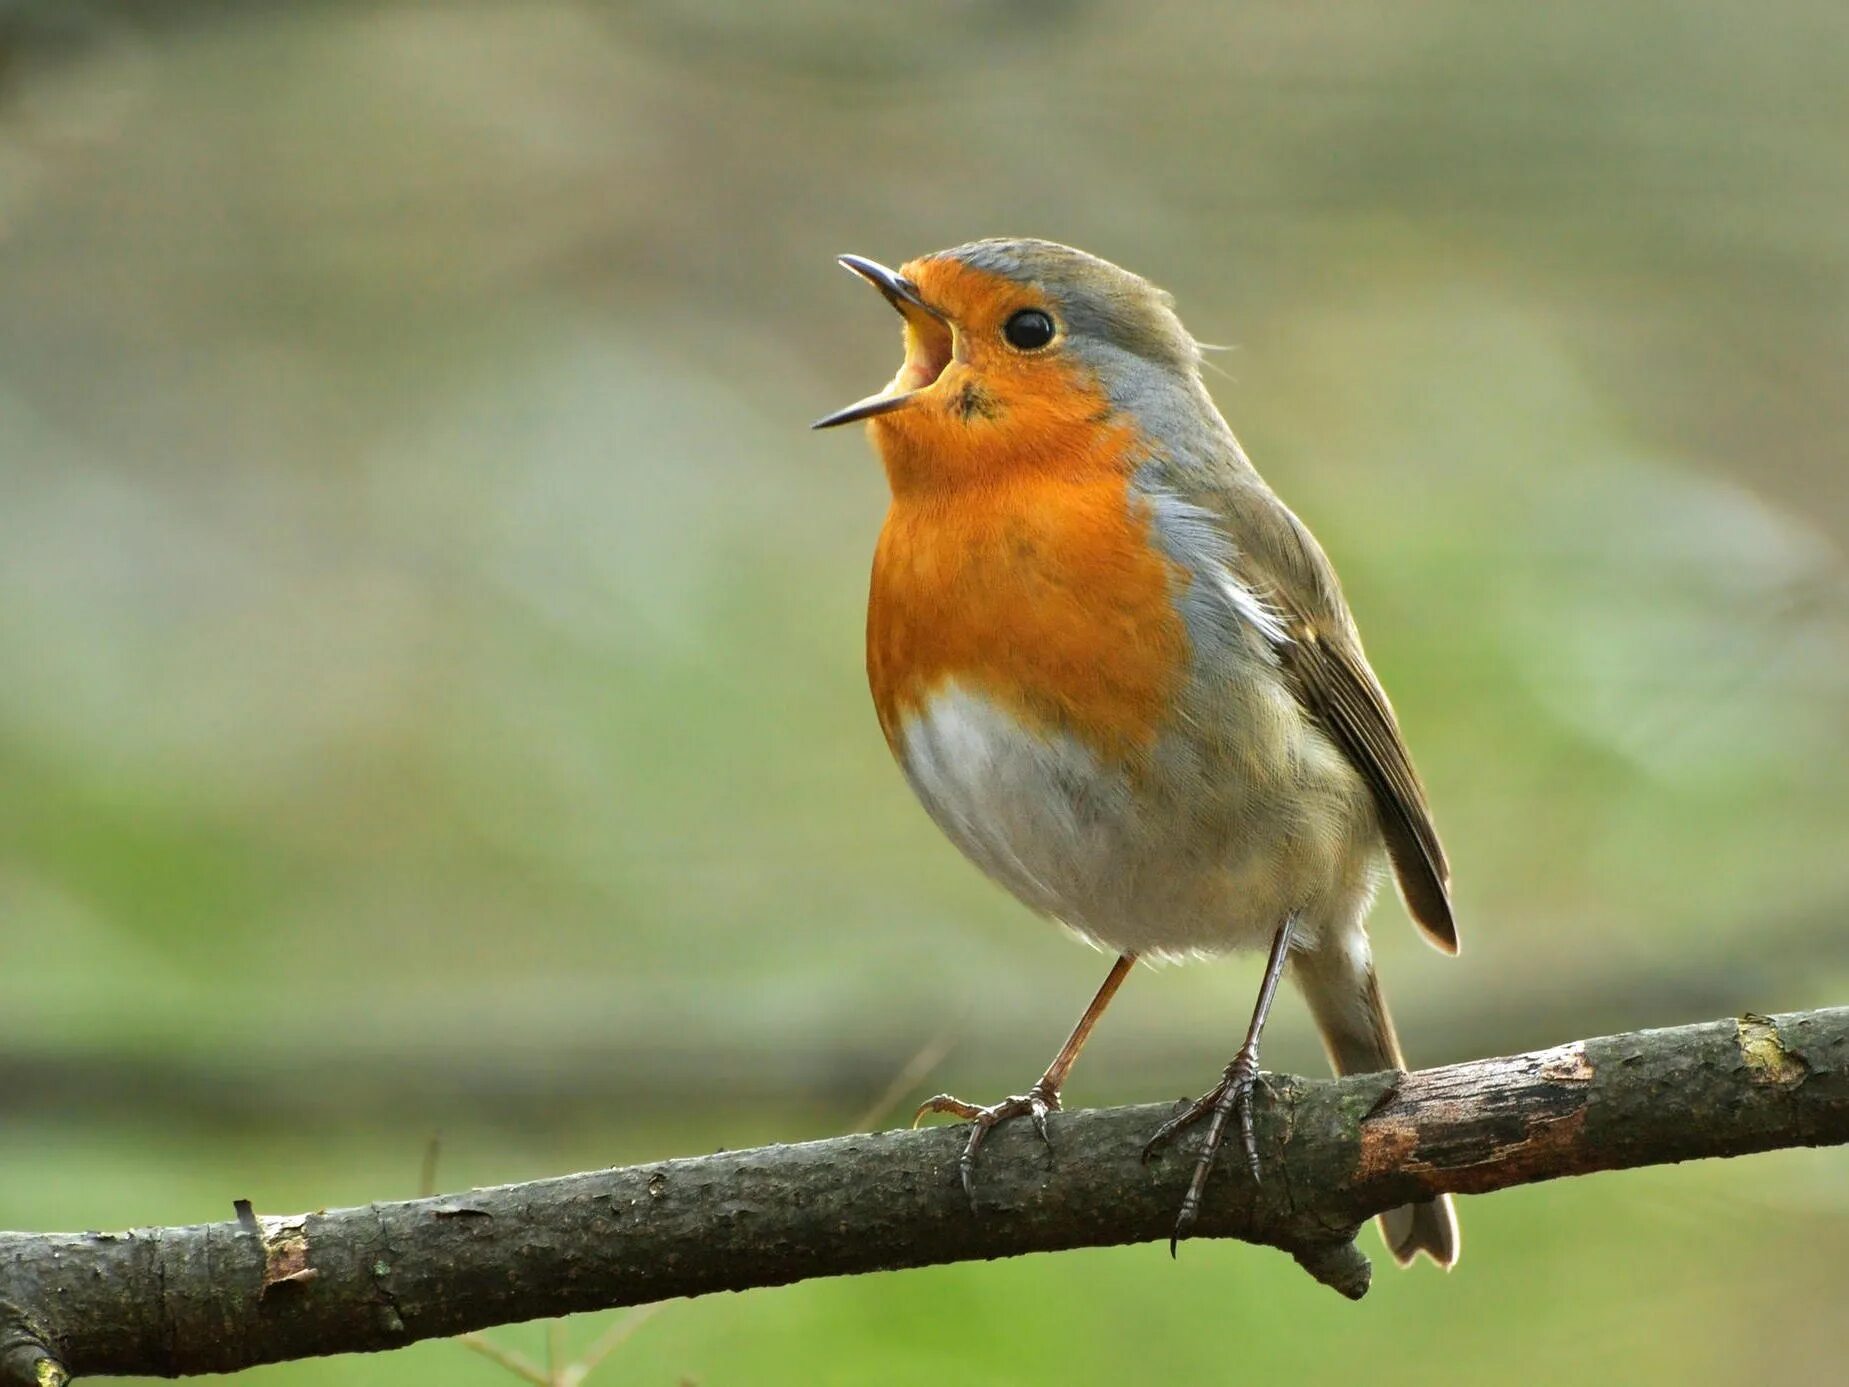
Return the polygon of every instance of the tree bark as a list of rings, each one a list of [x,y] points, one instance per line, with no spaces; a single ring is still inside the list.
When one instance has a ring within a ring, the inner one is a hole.
[[[1153,1105],[1055,1115],[1047,1149],[1024,1122],[999,1128],[983,1152],[973,1209],[956,1176],[963,1127],[864,1135],[691,1158],[410,1201],[280,1217],[257,1217],[241,1202],[231,1222],[104,1234],[0,1234],[0,1383],[52,1387],[80,1374],[201,1374],[314,1355],[386,1349],[506,1322],[844,1274],[1168,1238],[1192,1162],[1194,1136],[1145,1165],[1141,1145],[1170,1110]],[[1233,1237],[1286,1250],[1316,1278],[1351,1298],[1365,1293],[1371,1268],[1353,1240],[1370,1215],[1440,1192],[1474,1193],[1596,1171],[1849,1140],[1849,1007],[1769,1018],[1749,1017],[1585,1041],[1535,1053],[1414,1072],[1317,1081],[1268,1075],[1256,1105],[1263,1178],[1255,1184],[1237,1159],[1223,1161],[1210,1183],[1195,1235]]]

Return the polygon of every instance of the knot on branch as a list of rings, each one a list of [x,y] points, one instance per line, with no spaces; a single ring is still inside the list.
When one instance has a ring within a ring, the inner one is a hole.
[[[63,1387],[70,1380],[68,1372],[20,1307],[0,1300],[0,1383],[7,1387]]]

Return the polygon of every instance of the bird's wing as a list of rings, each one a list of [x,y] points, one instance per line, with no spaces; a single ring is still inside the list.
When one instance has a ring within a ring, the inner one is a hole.
[[[1371,789],[1400,890],[1411,915],[1438,948],[1455,954],[1458,939],[1449,896],[1449,870],[1422,784],[1401,735],[1390,702],[1369,665],[1331,563],[1307,529],[1260,481],[1214,499],[1234,548],[1233,575],[1279,616],[1284,636],[1273,641],[1282,668],[1298,700],[1359,771]]]

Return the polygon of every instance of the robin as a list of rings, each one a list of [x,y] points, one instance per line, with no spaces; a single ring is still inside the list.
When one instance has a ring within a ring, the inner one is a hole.
[[[1137,959],[1180,959],[1247,948],[1269,952],[1246,1038],[1216,1086],[1154,1134],[1145,1155],[1198,1120],[1208,1124],[1174,1233],[1187,1235],[1228,1125],[1236,1121],[1251,1174],[1260,1173],[1251,1115],[1261,1035],[1281,977],[1289,971],[1305,996],[1338,1074],[1400,1069],[1404,1062],[1372,962],[1365,917],[1388,862],[1411,915],[1434,946],[1456,952],[1448,868],[1418,776],[1323,549],[1254,469],[1201,383],[1201,350],[1159,288],[1114,264],[1059,243],[993,238],[924,256],[895,271],[862,257],[839,257],[903,317],[905,360],[885,390],[817,421],[816,429],[866,420],[893,495],[873,562],[866,659],[879,724],[910,785],[936,824],[974,863],[1024,903],[1119,957],[1044,1075],[1025,1093],[982,1106],[941,1094],[919,1108],[972,1123],[959,1165],[967,1189],[985,1136],[1001,1121],[1027,1116],[1042,1135],[1079,1051]],[[1380,1219],[1387,1246],[1402,1265],[1423,1252],[1448,1269],[1458,1258],[1458,1230],[1448,1197],[1396,1209]]]

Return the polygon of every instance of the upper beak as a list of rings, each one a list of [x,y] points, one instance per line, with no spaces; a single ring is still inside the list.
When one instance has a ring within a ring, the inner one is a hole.
[[[946,316],[924,300],[913,282],[891,269],[871,259],[851,254],[837,256],[838,263],[872,284],[901,315],[916,311],[942,323]],[[811,427],[819,430],[880,415],[902,407],[912,399],[915,392],[892,392],[890,388],[814,421]]]
[[[850,254],[837,256],[837,263],[863,278],[876,287],[894,308],[903,314],[907,305],[942,321],[944,315],[923,300],[915,284],[895,271],[871,259]]]

